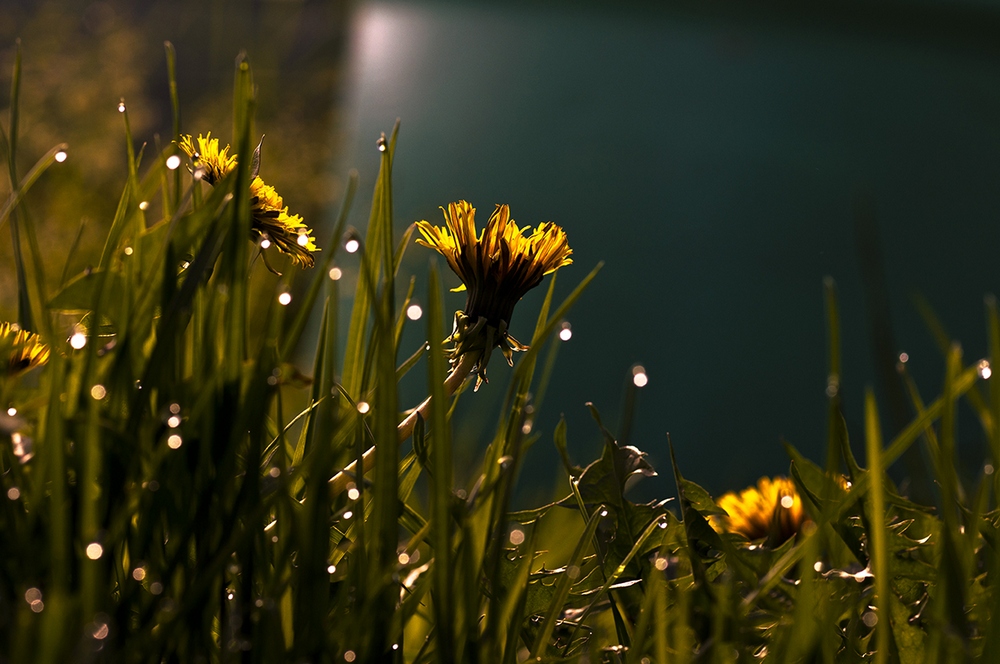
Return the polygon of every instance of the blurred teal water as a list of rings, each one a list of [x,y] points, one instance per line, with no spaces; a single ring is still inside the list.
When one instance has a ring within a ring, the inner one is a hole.
[[[394,173],[397,231],[419,218],[440,222],[438,206],[463,197],[479,208],[482,223],[496,203],[507,202],[520,224],[551,220],[567,229],[576,263],[560,271],[557,292],[563,296],[601,259],[608,265],[571,315],[573,338],[561,346],[556,376],[536,426],[543,438],[531,451],[524,484],[547,496],[559,467],[550,436],[561,412],[566,416],[574,460],[585,463],[597,451],[600,438],[583,403],[593,401],[610,425],[617,426],[623,390],[632,363],[643,363],[651,381],[641,392],[631,442],[649,453],[662,477],[648,482],[648,496],[673,493],[665,441],[669,431],[684,473],[716,493],[748,484],[761,475],[788,472],[782,437],[820,461],[826,436],[826,350],[822,279],[829,274],[839,285],[843,319],[845,408],[854,443],[862,449],[861,407],[864,387],[875,383],[852,211],[860,197],[871,201],[882,243],[896,341],[928,400],[938,392],[944,364],[909,299],[914,291],[926,296],[972,360],[986,354],[983,294],[997,290],[998,214],[1000,210],[1000,57],[996,51],[955,41],[804,22],[644,12],[545,10],[411,3],[373,4],[358,16],[352,54],[346,167],[358,165],[365,193],[377,173],[376,138],[403,118]],[[494,381],[467,399],[455,430],[469,460],[493,425],[509,372],[498,357],[489,370]],[[519,304],[511,327],[516,338],[529,340],[542,288]],[[986,460],[979,430],[963,428],[962,462],[971,473]],[[423,298],[430,251],[414,246],[402,271],[418,277],[417,293]],[[425,392],[422,366],[402,385],[402,407],[416,403]],[[423,321],[405,334],[404,349],[418,347]],[[367,192],[351,220],[359,228],[367,223]],[[446,308],[460,309],[465,295],[449,294]]]

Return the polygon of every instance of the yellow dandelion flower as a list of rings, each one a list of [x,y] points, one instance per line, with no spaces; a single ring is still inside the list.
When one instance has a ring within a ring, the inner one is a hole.
[[[511,366],[513,352],[528,349],[507,333],[514,306],[527,292],[541,283],[543,276],[571,263],[571,251],[564,230],[551,222],[540,223],[532,232],[530,227],[519,228],[512,218],[507,205],[497,205],[486,226],[478,235],[475,223],[475,208],[466,201],[457,201],[442,209],[446,226],[440,227],[423,220],[415,223],[422,236],[417,242],[441,253],[464,284],[456,290],[468,290],[465,309],[456,313],[454,331],[447,341],[454,343],[451,353],[451,362],[455,366],[466,353],[479,353],[475,369],[479,376],[476,387],[486,378],[486,369],[493,348],[499,347]]]
[[[265,249],[272,244],[281,252],[289,255],[295,264],[306,267],[313,267],[316,262],[312,254],[319,250],[311,231],[304,223],[300,215],[288,215],[288,209],[273,187],[265,184],[258,175],[261,145],[258,145],[253,156],[250,190],[251,218],[251,240],[262,239],[261,247]],[[179,148],[191,158],[193,167],[202,171],[202,179],[212,186],[235,169],[238,162],[238,155],[229,155],[230,145],[220,148],[219,140],[211,137],[210,131],[206,136],[199,136],[196,141],[189,135],[182,135],[177,143]]]
[[[717,531],[739,533],[752,541],[767,538],[770,544],[776,546],[798,533],[806,522],[810,521],[803,508],[801,499],[792,480],[782,477],[761,477],[755,487],[750,487],[738,493],[730,492],[720,497],[716,502],[729,516],[712,517],[711,524]]]
[[[283,200],[271,186],[265,184],[259,177],[255,177],[251,183],[251,215],[253,219],[252,232],[274,244],[282,252],[289,255],[294,262],[304,267],[313,267],[315,263],[313,253],[318,251],[312,232],[304,223],[300,215],[289,215],[287,206],[283,206]]]
[[[42,343],[39,335],[23,330],[14,324],[3,322],[0,326],[0,357],[7,356],[8,360],[6,371],[7,377],[13,377],[29,371],[34,368],[46,364],[50,355],[50,349],[46,344]]]
[[[179,148],[187,154],[196,169],[202,169],[202,179],[209,184],[213,185],[222,179],[236,168],[237,162],[236,154],[229,156],[230,145],[220,149],[219,140],[211,138],[211,131],[205,136],[199,135],[195,141],[191,135],[182,135],[177,143]]]

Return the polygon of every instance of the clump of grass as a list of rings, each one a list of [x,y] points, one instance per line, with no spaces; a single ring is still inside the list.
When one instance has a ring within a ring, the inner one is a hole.
[[[654,472],[640,450],[621,443],[592,412],[605,444],[600,458],[581,468],[570,458],[564,422],[553,432],[567,486],[564,500],[530,510],[510,511],[512,490],[526,447],[538,441],[532,392],[558,386],[551,336],[600,268],[595,268],[561,304],[553,301],[553,274],[528,347],[507,338],[506,321],[462,319],[461,333],[488,335],[474,343],[454,332],[447,351],[440,279],[429,271],[425,348],[398,364],[399,342],[413,288],[397,299],[395,280],[413,231],[393,238],[392,171],[397,129],[384,139],[366,236],[360,239],[360,272],[350,312],[342,311],[333,269],[355,187],[349,187],[337,225],[318,252],[274,279],[253,269],[256,159],[240,159],[208,187],[178,166],[185,155],[173,142],[152,154],[135,150],[122,104],[128,177],[100,262],[53,293],[45,291],[47,265],[25,207],[25,193],[68,149],[57,145],[22,177],[17,170],[19,65],[15,61],[9,131],[3,137],[13,191],[0,216],[10,226],[18,287],[17,325],[37,338],[6,329],[0,351],[0,435],[0,662],[109,661],[685,662],[690,661],[956,661],[990,653],[998,634],[988,626],[1000,599],[996,473],[964,487],[955,469],[955,405],[963,397],[973,405],[990,440],[994,468],[1000,460],[1000,388],[982,385],[990,363],[963,364],[958,346],[950,346],[942,394],[928,404],[911,388],[915,420],[884,446],[874,396],[866,396],[865,465],[854,458],[840,411],[838,317],[832,285],[828,291],[831,349],[828,460],[823,468],[789,447],[789,477],[771,497],[763,482],[752,507],[729,513],[674,465],[679,500],[638,504],[626,496],[630,483]],[[494,341],[504,353],[521,349],[495,434],[471,485],[454,485],[449,414],[469,374],[484,375]],[[941,495],[938,509],[915,504],[896,490],[884,470],[918,440],[929,450]],[[235,72],[232,152],[252,156],[254,89],[249,62],[241,57]],[[411,418],[400,417],[395,385],[423,360],[430,399]],[[311,378],[303,380],[290,362],[314,305],[323,309]],[[987,307],[992,361],[1000,354],[1000,319],[994,302]],[[251,288],[270,289],[259,316],[252,313]],[[345,345],[336,337],[340,317],[350,318]],[[290,292],[303,294],[294,316],[285,305]],[[552,254],[551,265],[567,262],[568,244]]]

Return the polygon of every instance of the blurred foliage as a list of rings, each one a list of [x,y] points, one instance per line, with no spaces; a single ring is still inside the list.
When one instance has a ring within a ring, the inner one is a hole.
[[[148,2],[65,0],[55,2],[0,0],[0,113],[7,117],[15,40],[20,39],[24,59],[18,162],[21,175],[54,144],[68,143],[70,159],[36,186],[24,209],[37,221],[40,238],[73,238],[83,222],[86,226],[68,275],[96,262],[112,219],[127,168],[118,103],[123,97],[129,109],[132,132],[138,141],[158,150],[172,139],[171,110],[163,43],[170,40],[176,46],[179,95],[185,100],[181,128],[186,134],[212,131],[229,143],[233,55],[244,49],[253,53],[255,82],[262,90],[256,112],[256,132],[266,134],[264,171],[268,182],[296,202],[296,210],[311,224],[328,224],[331,206],[343,196],[344,174],[332,174],[333,157],[342,144],[339,117],[350,4],[339,0],[309,2],[302,0]],[[51,293],[58,285],[72,241],[48,242],[46,271]],[[12,273],[0,272],[0,314],[14,312]],[[0,265],[12,260],[10,245],[0,242]],[[0,199],[10,193],[9,180],[0,177]]]

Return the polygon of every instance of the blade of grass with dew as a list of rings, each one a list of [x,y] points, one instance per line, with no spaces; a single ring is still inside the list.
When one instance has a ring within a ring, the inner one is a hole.
[[[444,386],[446,364],[441,345],[438,340],[443,338],[443,311],[440,280],[436,264],[432,261],[429,269],[427,303],[427,331],[429,347],[428,366],[428,391],[431,398],[429,448],[431,466],[430,483],[431,545],[434,551],[432,603],[435,621],[438,656],[443,664],[452,664],[458,661],[458,651],[454,621],[457,614],[453,587],[454,563],[451,558],[453,536],[450,512],[452,496],[452,459],[450,430],[447,419],[447,397]]]
[[[382,152],[379,204],[375,222],[380,228],[379,266],[384,277],[379,298],[375,303],[375,320],[370,343],[377,349],[374,364],[375,382],[378,387],[374,395],[373,414],[375,439],[380,443],[375,461],[371,520],[374,533],[369,551],[371,564],[369,580],[372,596],[371,657],[389,655],[399,627],[383,617],[395,615],[393,609],[398,601],[399,591],[397,583],[392,581],[397,560],[399,510],[398,487],[399,451],[396,432],[398,407],[395,376],[394,282],[391,263],[393,250],[392,225],[393,214],[392,199],[391,158],[388,152]]]
[[[344,360],[342,384],[349,394],[356,395],[360,393],[364,372],[362,361],[365,355],[365,335],[374,297],[368,285],[376,283],[379,277],[377,257],[381,251],[382,235],[385,231],[377,222],[379,218],[378,212],[381,208],[380,198],[383,190],[383,180],[386,176],[380,168],[372,203],[372,209],[364,245],[361,250],[361,266],[348,329]],[[394,151],[399,125],[397,120],[386,148],[390,162]]]

